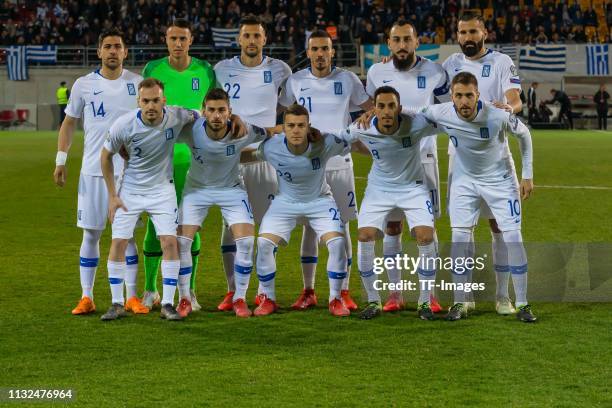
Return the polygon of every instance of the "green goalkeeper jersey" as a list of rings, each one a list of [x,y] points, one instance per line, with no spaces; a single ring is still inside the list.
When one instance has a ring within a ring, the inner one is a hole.
[[[142,74],[144,78],[152,77],[161,81],[164,85],[164,94],[167,100],[167,105],[173,105],[195,110],[200,111],[205,97],[208,91],[216,86],[215,74],[211,65],[207,62],[191,56],[191,62],[187,69],[179,72],[172,67],[169,62],[168,57],[159,59],[148,62],[144,68]],[[190,162],[190,154],[188,146],[184,144],[175,144],[175,151],[174,164],[181,163]]]

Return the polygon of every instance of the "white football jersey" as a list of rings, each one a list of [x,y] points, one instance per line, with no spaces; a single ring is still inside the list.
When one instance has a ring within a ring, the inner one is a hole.
[[[229,95],[232,113],[240,116],[242,120],[260,127],[274,127],[276,123],[276,118],[278,95],[278,90],[285,82],[291,73],[290,67],[283,61],[264,56],[261,64],[255,67],[247,67],[242,64],[239,55],[235,57],[218,62],[214,68],[217,80]]]
[[[377,128],[377,117],[373,118],[367,130],[358,128],[356,124],[351,125],[344,133],[338,135],[351,143],[357,140],[362,141],[372,155],[373,161],[372,167],[368,175],[368,187],[375,187],[385,191],[405,190],[424,183],[423,167],[420,156],[420,143],[422,139],[434,133],[434,129],[421,114],[401,114],[400,119],[400,126],[394,134],[388,135],[380,133]]]
[[[293,74],[289,77],[281,93],[279,103],[286,107],[296,102],[308,109],[310,117],[310,124],[323,132],[338,132],[346,128],[351,122],[350,112],[352,106],[358,106],[368,101],[369,97],[366,93],[360,80],[353,72],[339,68],[334,67],[328,76],[320,78],[313,75],[310,68],[304,69]],[[350,154],[331,158],[327,164],[327,170],[339,170],[352,167],[352,162]]]
[[[82,174],[94,176],[102,176],[100,161],[101,150],[107,133],[112,124],[122,115],[137,107],[137,92],[139,83],[144,79],[140,76],[125,69],[117,80],[110,80],[103,77],[99,69],[77,79],[71,90],[68,104],[65,110],[66,115],[75,118],[82,118],[84,130],[84,149],[81,170]],[[115,173],[120,174],[123,168],[123,160],[118,155],[114,160]]]
[[[504,135],[506,131],[516,136],[519,140],[522,158],[522,178],[527,179],[533,178],[532,156],[533,158],[531,138],[529,130],[516,116],[481,100],[478,104],[478,112],[473,121],[466,121],[458,115],[452,102],[429,106],[423,110],[423,114],[428,120],[437,124],[440,129],[449,135],[450,141],[455,148],[452,172],[452,180],[453,184],[466,179],[477,184],[497,184],[511,177],[516,177],[514,167],[511,158],[506,155],[506,139]]]
[[[329,134],[323,134],[323,140],[317,143],[310,143],[306,151],[300,155],[296,155],[289,151],[285,134],[281,133],[261,143],[258,149],[257,156],[260,160],[266,160],[277,172],[279,183],[279,197],[282,196],[286,200],[305,203],[314,200],[324,195],[331,195],[328,185],[325,181],[325,171],[328,160],[333,156],[347,154],[350,150],[350,144],[345,140]]]
[[[407,71],[399,71],[392,62],[373,64],[368,71],[367,75],[366,92],[373,97],[376,89],[382,86],[391,86],[400,93],[400,102],[403,108],[403,112],[411,112],[415,113],[421,111],[424,107],[434,103],[434,96],[440,97],[449,93],[450,82],[447,74],[442,66],[426,58],[417,56],[417,61],[414,67]],[[437,154],[436,132],[421,141],[421,157],[424,162],[433,161]]]
[[[188,186],[199,188],[237,187],[243,185],[239,170],[240,158],[240,153],[243,148],[254,142],[260,142],[266,138],[266,130],[247,124],[247,135],[239,139],[234,139],[230,130],[232,125],[229,125],[227,134],[222,139],[214,140],[207,135],[205,118],[199,118],[192,127],[191,135],[187,136],[187,142],[191,149],[192,159],[186,182]]]
[[[489,49],[485,55],[477,60],[470,60],[462,53],[455,53],[448,57],[442,65],[448,74],[451,81],[460,72],[466,71],[475,75],[478,81],[478,88],[480,95],[480,99],[488,102],[497,101],[506,102],[505,92],[511,89],[521,89],[521,82],[516,68],[513,61],[508,55]]]
[[[125,170],[121,188],[133,193],[150,193],[163,186],[173,182],[173,158],[174,146],[184,126],[192,124],[196,115],[193,111],[178,107],[171,106],[164,108],[164,116],[161,123],[156,126],[148,126],[142,121],[140,108],[133,110],[123,115],[111,126],[103,148],[113,153],[118,153],[122,145],[128,150],[129,157]]]
[[[508,55],[489,49],[486,54],[478,60],[470,60],[462,53],[455,53],[448,57],[442,65],[447,72],[451,81],[460,72],[466,71],[472,73],[477,79],[480,99],[488,102],[497,101],[507,102],[505,92],[511,89],[521,89],[521,82],[516,68],[513,61]],[[448,154],[454,154],[454,147],[449,143]],[[509,146],[506,146],[506,156],[511,157]]]

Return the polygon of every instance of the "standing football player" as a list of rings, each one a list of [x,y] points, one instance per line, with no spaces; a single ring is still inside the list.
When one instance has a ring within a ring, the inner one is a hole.
[[[431,290],[435,281],[435,259],[437,250],[434,240],[434,207],[430,192],[425,180],[424,169],[421,162],[421,139],[433,134],[433,128],[420,114],[400,114],[402,108],[398,91],[389,86],[381,86],[374,91],[374,117],[365,129],[360,129],[358,124],[352,125],[347,131],[344,139],[361,140],[373,156],[373,164],[368,177],[367,187],[358,218],[358,265],[363,284],[368,296],[368,304],[359,316],[363,319],[371,319],[382,313],[381,299],[375,283],[379,279],[374,272],[375,241],[382,237],[390,213],[399,210],[406,219],[416,240],[419,254],[419,263],[417,271],[419,284],[418,316],[424,320],[434,320],[434,314],[430,305]]]
[[[260,144],[257,151],[244,151],[242,161],[265,160],[274,167],[279,177],[279,192],[266,212],[261,223],[257,243],[257,273],[260,284],[258,294],[259,304],[253,313],[257,316],[264,316],[274,313],[277,309],[275,287],[276,264],[275,253],[279,244],[288,244],[292,230],[300,220],[305,220],[316,233],[318,239],[327,246],[329,255],[327,265],[330,291],[329,298],[329,312],[335,316],[348,316],[350,312],[341,299],[342,282],[346,275],[347,261],[344,237],[344,228],[339,211],[328,186],[324,181],[326,164],[329,159],[340,154],[347,154],[351,147],[345,140],[325,133],[322,140],[312,144],[307,137],[310,131],[308,110],[302,106],[295,104],[288,107],[284,114],[283,127],[284,133],[271,138]]]
[[[266,41],[266,34],[262,22],[254,16],[250,15],[241,20],[238,40],[241,50],[240,56],[220,61],[214,68],[218,82],[229,95],[232,112],[248,123],[263,128],[271,128],[276,125],[277,107],[279,90],[291,73],[290,67],[282,61],[262,55]],[[276,171],[266,162],[257,161],[242,166],[242,175],[252,208],[255,223],[259,224],[276,193],[278,186]],[[235,290],[234,273],[234,261],[236,254],[236,244],[228,225],[223,226],[221,248],[224,268],[228,284],[228,291],[217,309],[224,311],[233,311],[233,299]],[[250,148],[254,149],[259,145],[255,142]]]
[[[189,109],[200,110],[205,96],[209,90],[215,87],[216,83],[214,71],[209,63],[189,55],[189,49],[193,39],[189,22],[183,19],[175,19],[168,27],[166,31],[166,43],[169,56],[148,62],[142,71],[145,78],[152,77],[161,81],[165,88],[164,92],[168,105],[180,106]],[[160,297],[157,288],[157,279],[162,253],[160,243],[156,233],[154,223],[149,219],[147,230],[144,241],[145,291],[143,297],[143,304],[150,308],[159,305]],[[174,181],[177,197],[180,203],[187,173],[191,162],[191,154],[188,146],[183,143],[176,143],[174,150],[173,164],[174,168]],[[191,304],[194,311],[201,310],[195,294],[195,283],[200,247],[200,236],[197,232],[194,237],[191,251],[192,255],[192,269],[190,278]]]
[[[331,66],[335,52],[330,35],[325,31],[314,31],[309,38],[307,54],[310,60],[310,67],[292,74],[288,79],[278,102],[285,107],[297,102],[308,110],[312,126],[323,132],[331,133],[345,129],[350,123],[350,111],[360,108],[367,111],[373,105],[357,76],[353,72]],[[326,181],[330,187],[345,227],[344,233],[348,263],[347,268],[347,276],[343,282],[341,296],[348,310],[356,310],[357,306],[350,296],[348,289],[352,256],[352,249],[349,226],[349,221],[357,218],[357,206],[352,159],[350,154],[331,158],[326,164]],[[318,251],[317,237],[311,226],[304,226],[301,248],[301,255],[304,289],[292,307],[297,310],[304,310],[317,304],[314,288]]]
[[[391,59],[375,64],[368,70],[366,90],[371,97],[378,87],[391,86],[399,92],[401,103],[405,112],[417,112],[427,105],[434,103],[434,97],[441,97],[447,95],[449,86],[448,76],[441,66],[425,58],[416,55],[416,50],[419,46],[418,35],[414,26],[406,21],[399,21],[393,25],[390,31],[388,42],[388,46],[392,54]],[[439,177],[436,132],[432,130],[432,134],[420,141],[421,160],[425,174],[425,181],[429,191],[435,217],[440,218],[440,200]],[[397,254],[402,253],[402,244],[401,239],[403,212],[399,210],[394,210],[389,217],[383,241],[383,256],[394,258]],[[404,302],[400,291],[391,291],[389,298],[383,308],[386,312],[397,311],[403,308]],[[401,281],[401,271],[394,267],[387,269],[389,282],[396,284]],[[432,293],[430,308],[435,312],[439,312],[441,308]],[[437,247],[437,239],[434,232],[434,238]]]
[[[179,276],[179,304],[177,311],[183,317],[189,314],[191,307],[189,299],[189,281],[186,277],[192,267],[190,249],[195,233],[199,230],[211,207],[215,205],[219,205],[225,223],[229,226],[235,239],[237,248],[234,269],[234,279],[236,286],[233,301],[233,309],[238,317],[249,317],[251,313],[246,302],[246,293],[253,267],[254,233],[253,217],[250,204],[239,173],[240,151],[253,142],[262,141],[266,136],[266,130],[248,124],[246,137],[235,140],[230,131],[229,120],[231,113],[228,94],[224,90],[216,88],[208,92],[205,100],[204,117],[196,120],[187,139],[192,152],[193,162],[189,170],[179,214],[178,238],[181,266]]]
[[[452,102],[429,106],[422,111],[426,118],[436,124],[446,133],[455,149],[452,171],[453,178],[449,193],[449,211],[452,233],[451,257],[454,265],[466,265],[466,259],[474,258],[473,229],[477,224],[482,202],[491,210],[505,242],[508,264],[516,294],[517,318],[524,322],[535,322],[536,318],[527,301],[527,258],[521,235],[521,200],[528,199],[533,189],[533,155],[530,131],[515,115],[480,99],[477,77],[469,72],[461,72],[454,77],[451,84]],[[458,320],[467,315],[467,292],[464,287],[469,282],[469,273],[453,268],[453,281],[458,285],[454,292],[454,304],[450,309],[446,320]],[[507,132],[518,138],[521,152],[522,179],[519,185],[514,165],[506,153],[507,141],[503,135]],[[462,258],[461,262],[455,261]]]
[[[69,101],[65,110],[66,116],[59,131],[58,148],[54,178],[56,184],[63,187],[66,179],[66,161],[78,119],[82,117],[85,137],[83,157],[79,181],[78,195],[77,226],[83,230],[83,237],[80,249],[80,278],[83,296],[71,314],[78,315],[95,312],[93,289],[96,271],[99,261],[99,240],[105,228],[108,210],[108,197],[100,165],[100,155],[106,133],[114,121],[123,114],[137,107],[137,88],[143,77],[123,68],[123,62],[127,56],[128,50],[122,34],[117,28],[102,32],[99,36],[97,54],[101,61],[101,67],[93,72],[77,79],[73,86]],[[128,300],[125,306],[127,310],[137,313],[147,313],[148,309],[143,306],[136,295],[136,283],[138,267],[138,251],[133,239],[128,242],[125,253],[126,269],[125,282]],[[115,180],[119,177],[123,168],[123,161],[118,157],[114,164]]]
[[[522,109],[522,102],[520,98],[521,82],[516,68],[511,58],[505,54],[486,48],[484,44],[487,37],[487,31],[482,17],[478,14],[466,13],[459,18],[457,36],[462,52],[453,54],[442,64],[451,79],[461,72],[470,72],[477,78],[480,98],[510,113],[519,113]],[[504,236],[487,204],[484,202],[480,213],[482,217],[488,218],[492,236],[492,252],[494,268],[496,275],[496,307],[497,313],[504,315],[516,312],[509,297],[508,284],[511,273],[508,262],[508,250],[504,242]],[[453,179],[451,171],[454,151],[453,145],[449,143],[449,169],[448,186],[449,192]],[[512,156],[506,139],[505,146],[504,159],[508,158],[513,166]],[[469,309],[476,307],[471,298],[466,304]]]
[[[109,218],[112,223],[112,240],[107,264],[112,300],[112,304],[101,319],[106,321],[117,319],[127,314],[123,304],[123,282],[125,274],[125,249],[129,240],[133,238],[134,227],[142,212],[147,212],[155,226],[161,245],[163,256],[161,267],[163,280],[163,297],[161,301],[161,318],[171,320],[183,320],[173,306],[180,266],[176,234],[178,212],[172,162],[174,145],[184,127],[192,124],[196,116],[195,112],[178,107],[165,107],[166,101],[163,93],[164,85],[154,77],[141,81],[138,90],[138,108],[119,117],[111,127],[101,153],[101,166],[109,198]],[[129,156],[120,188],[116,188],[113,177],[114,171],[113,156],[120,152],[123,147]]]

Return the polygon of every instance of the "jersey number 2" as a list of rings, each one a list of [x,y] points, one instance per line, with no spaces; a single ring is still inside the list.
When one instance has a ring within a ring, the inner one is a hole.
[[[224,86],[225,91],[229,94],[232,99],[238,99],[240,98],[239,93],[240,89],[240,85],[237,83],[232,84],[228,83],[225,83]],[[234,90],[233,94],[229,91]]]

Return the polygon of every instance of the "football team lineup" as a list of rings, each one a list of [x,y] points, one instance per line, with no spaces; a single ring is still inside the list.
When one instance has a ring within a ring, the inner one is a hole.
[[[147,63],[141,76],[122,67],[128,52],[121,32],[113,28],[99,35],[98,50],[101,68],[75,81],[60,131],[54,179],[62,187],[66,180],[66,161],[78,119],[82,119],[85,137],[78,196],[77,225],[84,231],[79,255],[82,297],[72,314],[79,315],[94,313],[93,284],[101,256],[98,244],[109,218],[113,235],[106,264],[112,304],[100,319],[108,321],[160,307],[162,319],[181,320],[201,308],[196,297],[196,278],[202,246],[199,231],[211,207],[219,206],[224,222],[220,243],[228,291],[217,309],[234,312],[238,317],[264,316],[276,313],[276,253],[282,252],[297,224],[303,227],[300,255],[304,288],[291,308],[302,311],[318,304],[314,287],[319,245],[327,247],[328,309],[333,316],[347,316],[359,308],[349,292],[349,278],[354,258],[368,302],[358,315],[362,320],[405,308],[404,290],[418,290],[417,316],[424,321],[435,320],[442,309],[435,290],[452,290],[453,298],[445,320],[462,320],[476,306],[471,291],[484,289],[483,283],[473,282],[472,273],[477,267],[473,230],[481,216],[489,224],[496,283],[496,312],[501,315],[515,315],[523,323],[537,320],[527,299],[527,257],[521,233],[522,203],[533,191],[533,151],[530,130],[513,114],[521,111],[520,79],[510,57],[484,47],[481,18],[467,14],[460,20],[461,53],[453,54],[441,65],[415,55],[418,34],[410,23],[398,22],[391,28],[389,41],[392,57],[369,68],[365,88],[355,73],[333,66],[334,49],[330,35],[316,30],[308,39],[309,68],[293,73],[285,62],[262,55],[266,32],[258,19],[249,16],[241,21],[239,36],[241,55],[212,65],[188,54],[192,39],[188,22],[176,19],[165,34],[170,56]],[[440,218],[440,180],[436,134],[449,135],[448,213],[452,240],[448,267],[439,252],[435,220]],[[357,202],[351,152],[365,154],[373,159],[362,203]],[[138,251],[133,232],[142,212],[150,215],[143,244],[145,284],[143,297],[137,296]],[[405,231],[415,239],[419,254],[410,260],[419,285],[401,280],[402,235]],[[259,279],[254,311],[248,307],[246,296],[253,270]],[[515,137],[520,147],[520,179],[509,148],[508,137]],[[357,253],[354,257],[349,224],[357,219]],[[450,270],[453,282],[436,282],[436,271]],[[381,261],[387,270],[388,284],[380,284]],[[375,243],[382,240],[384,258],[375,257]],[[351,125],[351,112],[366,111]],[[515,303],[509,295],[509,279],[514,283]],[[161,297],[157,288],[158,269],[162,276]],[[390,292],[383,306],[381,287]]]

